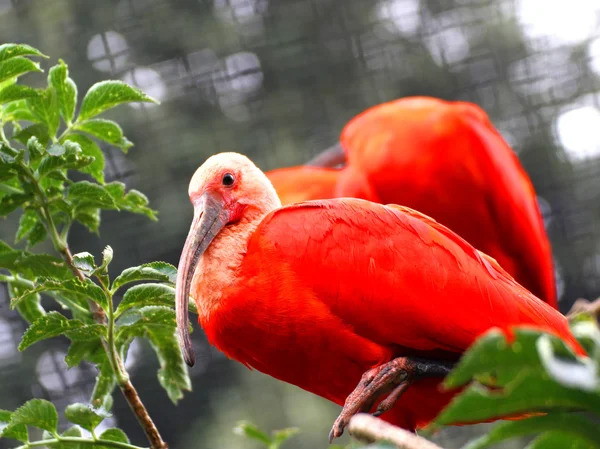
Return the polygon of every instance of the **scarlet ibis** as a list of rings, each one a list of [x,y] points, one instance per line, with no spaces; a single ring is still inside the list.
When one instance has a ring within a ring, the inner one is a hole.
[[[450,102],[428,97],[410,97],[378,105],[367,110],[350,120],[341,133],[340,143],[308,163],[314,167],[293,167],[267,172],[284,204],[307,200],[341,197],[356,197],[384,204],[398,204],[418,210],[450,228],[478,249],[491,256],[520,283],[553,307],[557,308],[554,271],[550,244],[544,228],[531,181],[514,153],[491,123],[483,110],[474,104],[463,102]],[[330,168],[344,162],[346,167],[338,171]]]
[[[515,325],[528,325],[559,335],[576,347],[565,317],[518,284],[491,258],[477,250],[453,232],[423,214],[402,206],[387,206],[352,198],[303,202],[282,207],[272,183],[247,157],[234,153],[223,153],[210,157],[195,173],[188,188],[195,215],[179,262],[176,290],[176,310],[180,341],[186,363],[193,365],[195,358],[189,334],[187,309],[190,293],[198,306],[199,321],[210,343],[243,364],[345,406],[330,435],[339,437],[351,415],[370,406],[392,391],[377,407],[387,421],[411,429],[426,425],[448,402],[454,393],[438,391],[438,384],[453,364],[478,336],[495,326],[505,330]]]

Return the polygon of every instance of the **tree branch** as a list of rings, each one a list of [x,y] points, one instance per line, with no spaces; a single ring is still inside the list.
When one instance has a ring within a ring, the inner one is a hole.
[[[426,439],[400,428],[387,423],[380,419],[364,413],[360,413],[351,418],[348,429],[350,434],[356,438],[371,443],[378,440],[388,441],[403,449],[442,449],[441,447]]]

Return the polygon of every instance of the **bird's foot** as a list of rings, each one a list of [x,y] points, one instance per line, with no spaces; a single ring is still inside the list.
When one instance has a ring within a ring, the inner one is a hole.
[[[567,318],[572,318],[581,313],[588,313],[595,317],[596,319],[600,319],[600,298],[595,299],[597,300],[591,301],[586,299],[580,298],[575,301],[575,302],[570,310],[567,314]]]
[[[366,372],[352,393],[347,397],[342,411],[334,423],[329,435],[330,442],[342,435],[352,416],[360,412],[369,412],[378,398],[388,393],[387,397],[379,403],[373,415],[378,416],[391,409],[402,395],[413,382],[424,377],[445,377],[454,366],[454,362],[431,360],[413,357],[398,357],[390,362],[380,365]]]

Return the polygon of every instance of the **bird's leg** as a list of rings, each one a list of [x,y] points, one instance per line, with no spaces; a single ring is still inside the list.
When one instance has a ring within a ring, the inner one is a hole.
[[[369,412],[375,402],[380,396],[389,393],[387,397],[379,403],[374,415],[378,416],[391,409],[406,390],[416,380],[427,377],[445,377],[454,366],[454,362],[425,359],[414,357],[398,357],[390,362],[380,365],[366,372],[352,393],[347,397],[342,411],[336,420],[329,435],[330,441],[342,435],[344,429],[348,424],[352,416],[360,412]]]
[[[310,166],[329,168],[332,168],[346,163],[346,154],[339,142],[323,151],[306,163],[305,165]]]

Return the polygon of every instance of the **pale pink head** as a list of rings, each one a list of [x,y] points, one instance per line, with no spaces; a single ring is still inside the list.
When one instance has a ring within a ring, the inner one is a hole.
[[[181,347],[186,363],[191,366],[196,362],[189,333],[188,303],[192,279],[199,261],[203,254],[224,227],[248,224],[261,219],[265,214],[281,205],[278,197],[271,183],[262,171],[255,166],[247,157],[237,153],[220,153],[209,158],[197,170],[191,180],[188,191],[190,199],[194,207],[194,218],[179,261],[176,289],[176,315]]]

